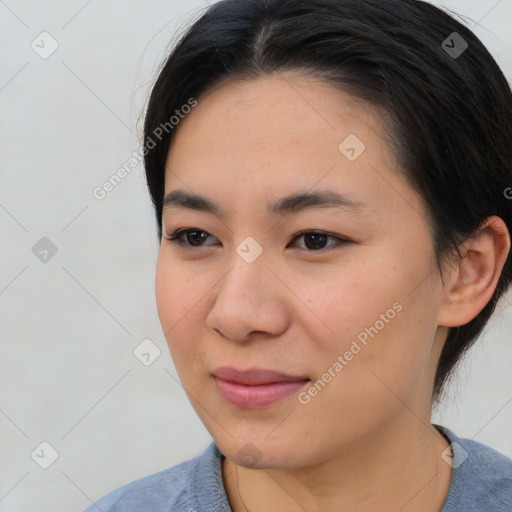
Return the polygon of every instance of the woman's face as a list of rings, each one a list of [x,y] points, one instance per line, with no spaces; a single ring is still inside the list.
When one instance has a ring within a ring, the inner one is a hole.
[[[370,106],[315,79],[288,72],[273,77],[227,82],[199,99],[196,107],[181,122],[168,156],[165,179],[165,195],[178,191],[206,199],[218,209],[210,212],[200,201],[169,201],[163,212],[164,233],[157,264],[156,293],[159,316],[179,376],[191,403],[222,452],[229,458],[253,467],[296,467],[319,462],[394,428],[429,423],[431,393],[436,364],[447,329],[438,325],[443,290],[436,266],[426,212],[420,197],[398,176],[382,119]],[[254,372],[244,381],[244,375],[218,369],[226,367],[237,370],[270,370],[289,377]],[[196,230],[180,237],[182,244],[164,239],[182,227]],[[332,194],[343,195],[347,200],[334,205]],[[301,194],[314,196],[281,202],[287,197]]]

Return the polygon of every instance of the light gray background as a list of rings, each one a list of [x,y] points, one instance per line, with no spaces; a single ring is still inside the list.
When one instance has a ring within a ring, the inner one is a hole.
[[[173,465],[201,453],[211,439],[193,411],[177,379],[158,320],[154,296],[154,270],[158,246],[153,214],[140,163],[102,202],[93,197],[92,190],[106,181],[139,148],[140,124],[136,124],[153,76],[178,28],[186,26],[207,4],[200,0],[145,1],[95,0],[51,1],[0,0],[0,46],[2,50],[0,80],[0,149],[2,184],[0,191],[1,258],[0,279],[1,384],[0,391],[0,512],[79,511],[104,494],[125,483]],[[483,337],[461,367],[450,397],[433,419],[453,429],[460,436],[474,438],[512,456],[512,350],[511,346],[512,310],[510,293]],[[454,0],[440,3],[472,18],[468,21],[499,62],[508,77],[512,77],[512,0]],[[161,355],[146,368],[132,352],[147,337],[161,350]],[[31,251],[41,237],[48,237],[59,250],[44,264]],[[47,30],[60,46],[45,60],[30,47],[34,40],[47,51],[52,41],[46,40],[44,48],[38,35]],[[46,470],[38,465],[49,461],[50,450],[39,444],[46,440],[58,453],[58,459]]]

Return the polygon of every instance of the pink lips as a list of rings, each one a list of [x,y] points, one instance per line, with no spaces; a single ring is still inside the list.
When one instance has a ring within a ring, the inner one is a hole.
[[[310,379],[300,376],[292,376],[269,370],[257,369],[241,371],[230,367],[221,367],[212,372],[217,388],[225,400],[238,407],[249,409],[255,409],[264,407],[299,390]]]

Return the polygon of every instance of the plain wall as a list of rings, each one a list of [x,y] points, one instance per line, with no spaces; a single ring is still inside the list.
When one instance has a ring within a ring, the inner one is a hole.
[[[0,213],[1,237],[0,298],[1,367],[0,378],[0,512],[79,511],[101,496],[127,482],[184,461],[202,452],[212,439],[194,413],[178,381],[158,319],[154,296],[154,271],[158,247],[156,226],[140,162],[102,201],[94,197],[93,190],[107,181],[139,148],[140,125],[138,119],[155,72],[176,32],[208,5],[202,1],[56,1],[12,0],[0,3],[1,72],[0,77],[0,154],[1,164]],[[512,310],[510,293],[488,329],[463,363],[447,400],[433,418],[463,437],[473,438],[512,456],[512,351],[511,346]],[[441,3],[473,19],[472,25],[510,78],[512,74],[512,1],[456,0]],[[134,348],[149,337],[162,353],[150,366],[144,366],[133,354]],[[47,470],[39,466],[51,461],[51,448],[41,442],[48,442],[59,456]],[[42,33],[46,30],[59,45],[54,54],[41,58],[55,43]]]

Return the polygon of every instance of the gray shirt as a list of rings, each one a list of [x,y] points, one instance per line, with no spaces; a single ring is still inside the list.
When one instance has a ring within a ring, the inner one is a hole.
[[[84,512],[232,512],[223,486],[221,466],[223,457],[213,441],[202,454],[188,461],[129,483],[111,492],[88,507]],[[487,446],[469,439],[462,439],[446,428],[435,425],[452,442],[453,459],[448,456],[449,452],[442,457],[453,466],[452,476],[448,495],[441,512],[512,512],[512,460]]]

